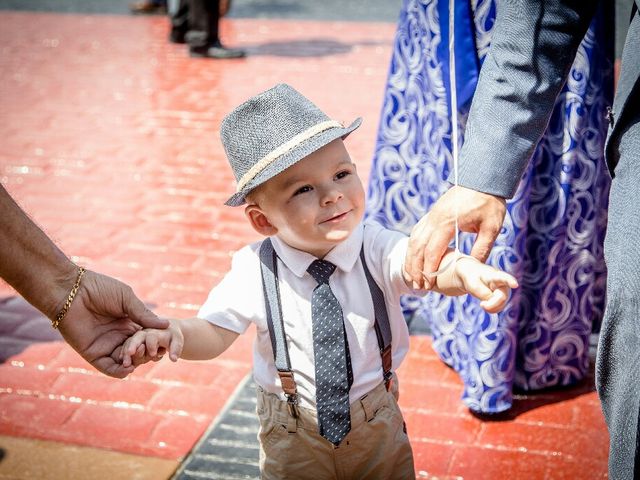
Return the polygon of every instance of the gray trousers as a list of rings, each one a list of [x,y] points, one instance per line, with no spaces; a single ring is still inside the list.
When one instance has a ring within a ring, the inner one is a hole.
[[[620,153],[611,187],[607,231],[605,242],[605,258],[608,270],[606,307],[598,347],[596,378],[598,391],[610,436],[609,467],[609,478],[613,480],[640,478],[640,457],[638,453],[640,398],[640,93],[637,89],[630,94],[624,109],[625,118],[618,119],[625,125],[612,149]],[[629,36],[640,38],[640,19],[636,16],[630,27]],[[631,49],[625,48],[622,64],[624,70],[625,59],[637,54],[638,45],[632,45]]]

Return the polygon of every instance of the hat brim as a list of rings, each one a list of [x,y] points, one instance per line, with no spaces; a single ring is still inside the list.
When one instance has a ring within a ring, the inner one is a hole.
[[[344,139],[352,132],[360,126],[362,122],[362,118],[358,116],[348,127],[342,128],[332,128],[324,131],[310,138],[286,153],[279,157],[268,165],[241,190],[230,197],[224,204],[228,206],[238,206],[243,205],[246,201],[245,197],[249,192],[268,180],[281,173],[302,159],[338,138]]]

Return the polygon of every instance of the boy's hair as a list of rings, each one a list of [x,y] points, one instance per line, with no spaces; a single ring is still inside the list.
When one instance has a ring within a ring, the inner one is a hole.
[[[330,118],[308,99],[287,84],[280,84],[251,98],[236,108],[224,118],[221,127],[221,138],[227,157],[235,176],[237,183],[236,193],[224,203],[230,206],[238,206],[246,203],[246,195],[257,187],[320,148],[338,138],[344,138],[361,125],[362,119],[358,118],[347,127]]]

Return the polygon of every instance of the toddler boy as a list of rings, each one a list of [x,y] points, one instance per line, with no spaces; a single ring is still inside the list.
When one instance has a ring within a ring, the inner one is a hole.
[[[400,294],[415,293],[403,268],[408,237],[377,225],[362,223],[365,197],[362,183],[342,140],[360,125],[361,118],[346,127],[328,117],[291,86],[280,84],[240,105],[224,119],[221,129],[222,142],[238,183],[236,192],[225,204],[232,206],[245,205],[245,215],[255,230],[268,239],[245,247],[234,255],[231,269],[212,291],[195,319],[173,321],[167,330],[142,329],[128,340],[123,349],[123,366],[146,361],[167,350],[172,360],[183,359],[201,360],[215,358],[252,324],[257,325],[253,373],[257,388],[257,410],[260,420],[260,468],[263,479],[415,478],[411,449],[397,401],[398,387],[394,374],[408,351],[409,337],[399,304]],[[495,312],[503,307],[510,289],[518,285],[513,277],[469,257],[448,253],[441,265],[452,264],[437,276],[435,290],[450,295],[470,293],[480,298],[486,311]]]

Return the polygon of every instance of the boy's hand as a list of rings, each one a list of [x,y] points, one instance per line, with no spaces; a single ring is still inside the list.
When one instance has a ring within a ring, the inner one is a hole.
[[[510,289],[518,287],[518,282],[512,275],[480,262],[474,258],[469,256],[462,256],[456,260],[455,268],[457,276],[461,283],[461,288],[472,295],[481,300],[480,305],[483,309],[489,313],[497,313],[503,309],[508,299]]]
[[[172,361],[177,361],[182,351],[184,343],[184,338],[181,330],[174,320],[171,320],[169,328],[163,330],[153,329],[142,329],[127,339],[120,354],[123,367],[128,367],[132,365],[137,366],[150,361],[159,361],[167,351],[169,356]]]

